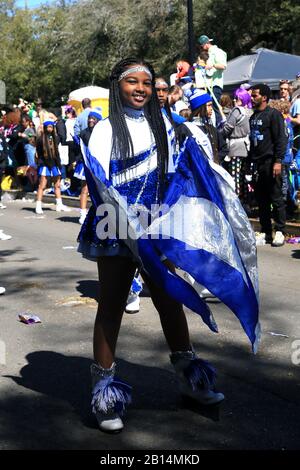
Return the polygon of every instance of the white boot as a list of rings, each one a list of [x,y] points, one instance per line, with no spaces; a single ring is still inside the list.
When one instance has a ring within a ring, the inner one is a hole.
[[[113,363],[110,369],[103,369],[100,365],[94,364],[91,365],[92,386],[93,387],[92,410],[96,417],[99,427],[103,431],[113,433],[119,432],[123,429],[124,425],[120,416],[125,410],[125,406],[131,402],[131,387],[127,384],[115,377],[115,363]]]
[[[59,212],[70,212],[71,210],[71,209],[62,203],[62,199],[61,198],[57,198],[56,201],[56,211]]]
[[[203,405],[211,405],[219,403],[225,399],[224,395],[213,390],[216,375],[215,370],[209,363],[198,358],[193,351],[179,351],[171,354],[170,359],[175,369],[179,382],[179,390],[183,396],[191,398],[199,403]]]
[[[35,210],[36,214],[43,214],[42,205],[42,201],[36,201],[36,208]]]
[[[79,223],[82,225],[84,222],[87,215],[87,209],[80,209],[80,214]]]

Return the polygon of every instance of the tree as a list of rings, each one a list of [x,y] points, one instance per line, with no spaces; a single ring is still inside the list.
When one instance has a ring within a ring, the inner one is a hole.
[[[45,7],[25,10],[17,8],[14,0],[0,1],[0,23],[1,59],[0,78],[6,82],[8,101],[15,102],[21,94],[26,99],[34,99],[41,95],[47,105],[59,105],[62,96],[67,97],[72,89],[92,84],[108,86],[108,79],[112,66],[119,60],[127,56],[138,56],[150,61],[154,66],[157,74],[167,77],[176,70],[176,60],[188,58],[187,29],[187,2],[183,0],[115,0],[55,0]],[[206,34],[215,39],[215,43],[228,52],[229,59],[250,52],[252,48],[262,47],[293,53],[300,53],[300,38],[299,34],[300,14],[299,0],[254,0],[245,4],[239,0],[193,0],[195,41],[200,34]]]

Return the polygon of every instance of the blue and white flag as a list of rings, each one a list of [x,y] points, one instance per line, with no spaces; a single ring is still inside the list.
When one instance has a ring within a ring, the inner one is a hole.
[[[176,169],[165,195],[164,201],[149,225],[141,229],[137,214],[128,207],[125,200],[112,185],[99,161],[91,155],[87,148],[84,154],[87,181],[94,206],[97,207],[103,203],[112,205],[117,210],[118,220],[113,222],[116,228],[125,225],[130,236],[123,240],[149,275],[171,296],[201,316],[211,330],[217,332],[217,325],[208,306],[199,294],[199,285],[204,286],[232,310],[239,320],[252,345],[253,352],[257,350],[260,334],[258,315],[258,281],[255,236],[249,221],[233,188],[231,178],[225,170],[204,155],[192,136],[191,137],[186,139],[185,145],[176,161]],[[169,271],[162,260],[163,256],[172,262],[181,269],[184,276],[192,281],[192,285],[180,276]]]

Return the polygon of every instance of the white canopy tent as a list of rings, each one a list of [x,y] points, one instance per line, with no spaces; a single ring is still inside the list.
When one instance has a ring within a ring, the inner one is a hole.
[[[241,83],[248,83],[251,85],[258,83],[265,83],[273,90],[279,90],[279,79],[295,80],[296,75],[300,72],[300,56],[274,51],[265,48],[261,48],[249,55],[240,56],[229,61],[226,69],[224,73],[224,90],[231,90],[238,87]]]
[[[72,105],[76,109],[77,113],[82,112],[82,107],[81,103],[84,98],[89,98],[92,103],[92,107],[101,107],[103,112],[103,117],[106,117],[108,114],[109,90],[98,86],[88,86],[72,91],[69,95],[68,104]]]

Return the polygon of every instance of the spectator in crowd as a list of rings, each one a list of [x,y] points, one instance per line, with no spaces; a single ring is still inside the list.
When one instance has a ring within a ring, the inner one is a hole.
[[[65,119],[66,131],[66,143],[68,147],[69,151],[68,153],[69,157],[69,163],[73,163],[76,161],[76,157],[78,152],[77,147],[74,141],[75,130],[75,126],[77,121],[76,117],[76,113],[75,109],[71,106],[67,106],[65,111],[66,121]]]
[[[81,151],[78,155],[76,165],[74,171],[74,177],[81,181],[80,206],[80,215],[79,222],[81,225],[83,224],[87,214],[87,207],[88,189],[85,174],[83,160]],[[81,130],[80,137],[84,145],[87,147],[93,130],[96,124],[102,119],[102,115],[100,111],[96,109],[92,109],[89,113],[88,118],[88,127],[82,131]]]
[[[43,102],[41,98],[38,98],[36,104],[35,109],[36,107],[36,113],[32,120],[34,124],[36,130],[36,134],[37,136],[42,132],[43,128],[43,124],[46,120],[50,120],[55,122],[57,118],[56,118],[55,114],[54,114],[43,107]]]
[[[172,111],[177,112],[177,108],[176,106],[177,102],[181,101],[183,97],[183,91],[181,87],[177,85],[174,85],[170,87],[168,95],[168,99],[169,105]]]
[[[87,128],[88,126],[88,116],[90,111],[92,110],[91,105],[91,100],[88,98],[84,98],[82,101],[82,106],[83,110],[77,117],[76,121],[74,125],[74,135],[79,136],[81,131]]]
[[[277,100],[270,100],[270,107],[277,109],[283,116],[288,137],[287,145],[284,157],[282,161],[282,191],[286,207],[287,216],[293,217],[295,211],[297,207],[297,194],[298,184],[295,184],[295,160],[293,152],[293,145],[294,139],[293,128],[289,114],[290,108],[290,102],[281,99]]]
[[[248,106],[251,100],[250,96],[246,90],[240,88],[234,91],[235,105],[231,110],[223,127],[221,132],[228,142],[229,151],[223,165],[234,179],[236,193],[244,204],[246,204],[247,198],[247,183],[245,178],[246,172],[246,159],[248,155],[250,144],[249,136],[250,132],[249,119],[249,115],[247,112]]]
[[[157,77],[155,81],[155,88],[157,95],[160,107],[163,113],[168,117],[170,121],[173,125],[175,127],[183,122],[184,122],[184,118],[177,113],[171,109],[169,102],[169,87],[167,81],[162,77]],[[177,86],[175,84],[175,93],[176,95]]]
[[[254,112],[250,119],[250,151],[249,156],[251,161],[255,163],[257,172],[257,180],[255,184],[255,193],[259,209],[259,215],[261,227],[261,232],[265,234],[265,240],[273,246],[278,247],[284,245],[285,239],[286,210],[282,192],[282,161],[285,154],[287,143],[287,137],[284,122],[282,115],[278,110],[270,108],[268,104],[271,94],[270,88],[264,84],[257,84],[252,87],[252,95],[251,99]],[[271,205],[273,208],[273,216],[275,224],[275,237],[272,236]]]
[[[182,109],[179,113],[179,115],[185,119],[186,121],[190,121],[191,117],[191,114],[192,112],[190,108],[185,108],[187,109]]]
[[[211,88],[211,82],[212,70],[210,70],[206,69],[207,62],[209,57],[208,51],[206,50],[201,50],[198,57],[197,61],[194,65],[194,67],[195,87],[207,91]]]
[[[36,166],[35,153],[36,155],[36,134],[34,126],[32,121],[28,115],[25,114],[21,116],[21,120],[24,130],[18,135],[23,139],[24,145],[24,149],[26,157],[26,164],[30,166],[35,168]]]
[[[280,99],[286,101],[291,101],[291,88],[289,80],[280,80],[279,85]]]
[[[5,117],[6,136],[8,140],[9,153],[9,157],[12,161],[11,166],[15,168],[22,166],[26,164],[26,158],[24,148],[24,141],[23,137],[24,127],[24,120],[22,123],[22,115],[19,109],[17,108],[12,111],[7,113]]]
[[[233,107],[233,102],[229,94],[222,94],[220,100],[220,104],[222,108],[223,113],[226,119],[227,119]]]
[[[219,104],[223,89],[223,73],[227,66],[227,53],[221,49],[216,45],[212,44],[213,39],[211,39],[205,35],[201,35],[198,39],[198,43],[200,46],[201,50],[207,51],[209,56],[206,64],[205,69],[211,73],[211,79],[212,91],[215,98]],[[215,101],[213,101],[214,111],[215,109],[217,120],[217,124],[222,120],[220,112],[219,107]]]
[[[81,189],[78,179],[74,177],[74,169],[77,160],[80,156],[80,150],[76,142],[77,137],[75,127],[78,122],[75,109],[72,106],[68,105],[65,107],[65,111],[66,139],[66,144],[68,148],[68,157],[66,167],[66,175],[70,180],[70,184],[69,188],[64,181],[64,194],[74,196],[79,196]]]
[[[176,77],[176,85],[181,86],[187,83],[188,82],[192,82],[193,70],[193,69],[190,64],[187,61],[181,60],[176,63],[177,72]]]
[[[300,154],[300,79],[293,82],[293,92],[291,105],[290,112],[290,120],[293,126],[294,140],[294,152],[295,156]]]
[[[5,173],[5,169],[7,165],[8,161],[8,148],[7,146],[6,139],[3,133],[1,131],[0,136],[0,209],[6,209],[6,206],[1,202],[2,194],[2,188],[1,186],[2,178]]]

